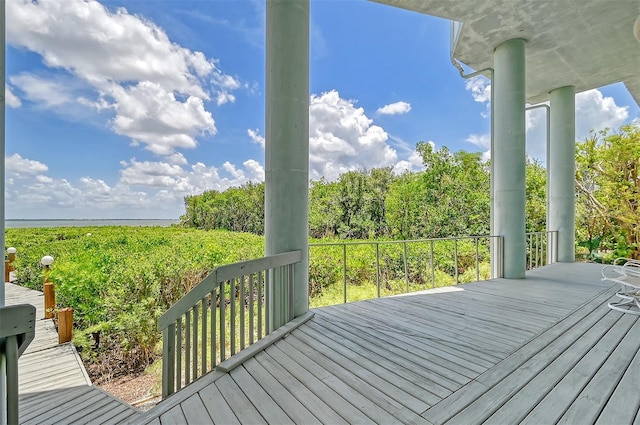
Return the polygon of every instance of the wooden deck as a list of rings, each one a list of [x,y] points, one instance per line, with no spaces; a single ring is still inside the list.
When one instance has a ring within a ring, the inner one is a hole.
[[[43,293],[11,284],[5,284],[6,296],[6,305],[27,304],[35,305],[37,318],[35,339],[19,359],[19,395],[20,423],[29,424],[113,423],[117,424],[129,421],[141,416],[140,412],[129,405],[92,385],[79,356],[72,344],[58,344],[57,333],[52,320],[44,320]]]
[[[169,398],[134,422],[154,424],[195,423],[419,423],[428,424],[519,423],[640,423],[639,410],[640,341],[638,317],[609,310],[607,305],[617,288],[601,281],[599,264],[557,264],[529,272],[526,280],[494,280],[420,293],[315,309],[313,318],[231,372],[214,371]]]

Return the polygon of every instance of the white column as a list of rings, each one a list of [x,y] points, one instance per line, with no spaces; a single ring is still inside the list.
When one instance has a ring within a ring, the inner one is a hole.
[[[5,0],[0,0],[0,152],[3,166],[0,172],[0,189],[2,194],[0,204],[0,247],[4,252],[5,242],[5,160],[5,109],[6,105],[5,98],[5,86],[6,78],[5,57],[6,53],[5,48]],[[6,420],[6,360],[3,355],[0,355],[0,424],[4,424]],[[5,283],[2,282],[0,290],[0,308],[5,305]],[[0,272],[4,278],[4,260],[0,268]]]
[[[504,237],[503,253],[504,278],[525,278],[526,264],[525,223],[525,64],[525,42],[522,38],[507,41],[496,47],[494,54],[494,146],[492,151],[494,204],[492,220],[495,234]]]
[[[302,262],[296,266],[295,276],[296,286],[294,290],[294,315],[298,316],[308,311],[308,207],[309,171],[309,0],[267,0],[266,5],[266,77],[265,210],[265,252],[269,255],[295,250],[302,250]]]
[[[552,231],[558,231],[557,241],[558,245],[557,255],[560,262],[575,262],[575,88],[571,86],[566,86],[550,91],[550,126],[549,161],[547,165],[548,191],[548,229]]]

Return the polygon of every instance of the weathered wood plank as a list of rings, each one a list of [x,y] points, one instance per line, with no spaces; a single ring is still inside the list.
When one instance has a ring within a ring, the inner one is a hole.
[[[255,357],[256,361],[266,370],[270,372],[275,380],[286,389],[312,414],[317,418],[321,418],[323,422],[335,424],[346,424],[348,423],[317,395],[296,378],[286,369],[272,358],[268,353],[264,352],[259,354]]]
[[[162,425],[183,425],[188,423],[185,417],[180,405],[177,405],[171,409],[161,415],[159,419]]]
[[[186,420],[186,423],[191,424],[198,424],[205,425],[209,424],[213,425],[214,422],[208,413],[206,408],[198,393],[183,400],[181,404],[182,411]]]
[[[202,389],[198,394],[203,402],[206,410],[207,410],[209,415],[213,420],[215,424],[230,424],[228,425],[240,424],[236,416],[233,411],[226,402],[224,398],[215,385],[209,385]]]
[[[319,420],[283,386],[256,360],[252,359],[244,364],[245,369],[255,381],[278,405],[294,423],[315,424],[322,424]]]
[[[64,391],[59,390],[53,391],[49,391],[42,393],[44,397],[39,397],[39,393],[33,394],[29,399],[30,404],[24,408],[22,406],[22,401],[24,396],[20,396],[20,421],[25,422],[34,419],[41,415],[51,411],[66,403],[73,402],[77,397],[81,397],[85,394],[90,392],[91,388],[87,386],[84,387],[70,388]]]
[[[353,331],[360,327],[347,331],[329,322],[318,319],[315,323],[322,326],[327,331],[333,333],[333,339],[340,344],[343,340],[352,342],[354,351],[359,355],[374,361],[382,367],[390,368],[393,373],[418,385],[436,396],[434,403],[447,396],[461,385],[433,372],[426,366],[429,359],[415,355],[407,351],[403,352],[399,349],[394,350],[391,344],[384,348],[384,342],[371,338],[366,338],[364,332],[358,332],[357,337]]]
[[[128,409],[109,417],[107,416],[101,424],[104,425],[114,425],[125,424],[129,423],[136,424],[140,423],[141,413],[136,411],[133,409]]]
[[[470,326],[470,321],[462,315],[456,314],[446,315],[440,311],[433,313],[428,306],[419,303],[405,302],[400,303],[396,303],[384,306],[389,310],[396,311],[398,319],[402,318],[414,324],[451,332],[452,330],[456,330],[459,334],[493,343],[506,349],[511,350],[513,346],[521,343],[527,336],[520,336],[516,335],[512,332],[501,332],[493,327],[483,326],[481,321],[473,322],[473,326]]]
[[[632,318],[628,316],[623,318],[618,323],[614,323],[604,335],[592,332],[585,333],[581,338],[587,340],[591,347],[587,353],[576,349],[575,344],[562,353],[498,410],[487,422],[496,424],[503,423],[519,423],[523,421],[530,424],[555,423],[561,416],[564,408],[571,404],[581,390],[589,381],[598,369],[606,360],[633,324]]]
[[[301,328],[285,341],[289,344],[288,350],[295,350],[302,354],[296,355],[295,360],[302,359],[306,361],[305,367],[313,374],[316,368],[321,367],[329,373],[329,378],[324,380],[335,390],[373,420],[389,422],[395,419],[388,413],[403,409],[416,409],[429,405],[378,376],[373,372],[346,358],[334,354],[332,348],[320,343],[313,338],[302,334]],[[397,399],[405,396],[402,401]]]
[[[244,367],[239,367],[230,372],[231,378],[235,381],[238,386],[261,414],[267,423],[279,424],[290,423],[294,423],[282,409],[269,395],[253,378]]]
[[[233,411],[236,415],[240,423],[263,424],[267,423],[261,415],[255,408],[249,399],[244,394],[228,373],[215,382],[215,385]]]
[[[592,347],[592,340],[588,338],[581,338],[583,333],[572,335],[572,339],[565,344],[551,344],[544,350],[528,359],[523,368],[519,368],[477,399],[469,406],[449,420],[449,424],[467,424],[475,421],[480,422],[484,421],[526,384],[545,368],[549,366],[557,357],[561,356],[570,346],[572,350],[568,351],[570,357],[569,362],[583,356]],[[617,321],[618,317],[607,315],[587,331],[593,336],[602,335]]]
[[[616,290],[611,288],[594,297],[569,316],[536,338],[527,343],[493,368],[484,373],[462,389],[456,392],[425,412],[423,416],[434,424],[440,424],[445,422],[461,410],[467,407],[488,390],[519,368],[533,356],[540,352],[552,343],[570,345],[575,337],[590,328],[608,312],[606,304]]]
[[[102,424],[110,419],[122,414],[126,414],[137,417],[141,415],[140,412],[128,405],[122,404],[117,405],[113,403],[109,402],[102,407],[93,411],[90,416],[83,419],[84,422],[91,424]]]
[[[638,387],[640,380],[640,351],[637,351],[634,356],[620,382],[595,423],[598,425],[632,423],[638,413],[640,406],[640,391],[638,391]]]
[[[330,406],[348,423],[369,423],[372,419],[364,414],[359,408],[352,403],[354,401],[350,397],[352,391],[341,391],[343,386],[338,387],[330,380],[331,374],[321,366],[316,364],[283,340],[276,346],[272,346],[266,350],[267,354],[290,372],[325,403]]]
[[[640,323],[635,315],[635,324],[609,357],[606,362],[597,372],[584,389],[558,422],[560,424],[569,424],[581,421],[592,423],[596,420],[626,369],[625,367],[640,349]],[[620,313],[610,312],[610,316],[616,316]],[[629,315],[624,315],[626,319]]]
[[[46,411],[43,411],[35,417],[28,420],[21,419],[21,422],[26,425],[30,424],[53,423],[64,423],[67,416],[71,416],[75,413],[97,402],[101,398],[91,387],[91,390],[78,396],[73,398],[73,403],[59,404]]]
[[[360,327],[362,331],[366,331],[367,327],[374,329],[379,333],[384,333],[384,338],[390,341],[395,345],[403,349],[411,349],[414,354],[432,356],[457,364],[460,367],[455,369],[461,378],[451,378],[458,383],[466,382],[467,378],[475,376],[495,364],[500,359],[492,355],[485,354],[474,348],[458,343],[450,344],[444,341],[444,337],[449,340],[457,333],[451,329],[448,334],[425,324],[409,322],[389,322],[381,318],[375,319],[362,314],[358,309],[354,308],[351,312],[322,312],[322,317],[336,316],[339,321],[343,321],[350,326]]]

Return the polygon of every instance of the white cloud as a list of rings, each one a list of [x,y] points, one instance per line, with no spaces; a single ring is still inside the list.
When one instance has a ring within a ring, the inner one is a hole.
[[[310,134],[310,177],[315,180],[323,176],[329,180],[333,180],[346,171],[357,169],[369,169],[377,167],[394,166],[397,161],[397,152],[387,144],[388,134],[380,127],[372,124],[372,120],[366,116],[363,108],[356,108],[354,101],[342,99],[336,89],[318,96],[311,95],[309,128]]]
[[[10,82],[24,92],[26,98],[31,101],[48,108],[55,108],[73,102],[73,98],[69,90],[68,86],[58,81],[50,79],[44,79],[35,75],[27,73],[23,73],[18,75],[10,77]]]
[[[258,144],[264,148],[265,146],[265,138],[259,134],[259,130],[257,129],[253,130],[248,128],[247,132],[252,142]]]
[[[17,177],[27,175],[36,175],[44,173],[48,171],[48,166],[38,161],[24,158],[16,153],[5,158],[5,168],[9,176]]]
[[[14,108],[19,108],[22,104],[20,98],[19,98],[14,94],[9,86],[5,84],[5,99],[7,106]]]
[[[377,113],[387,115],[393,115],[404,114],[408,113],[411,109],[411,105],[408,103],[403,101],[399,101],[394,103],[385,105],[377,110]]]
[[[41,54],[45,65],[58,74],[53,77],[22,74],[11,79],[12,83],[23,91],[28,99],[48,108],[56,108],[63,104],[74,103],[99,112],[110,111],[115,115],[111,121],[114,131],[130,138],[158,155],[174,155],[176,149],[192,148],[197,145],[196,137],[217,132],[212,114],[205,110],[204,102],[213,98],[219,105],[236,100],[232,92],[243,86],[237,78],[221,72],[216,60],[207,58],[203,53],[184,48],[169,39],[164,30],[145,18],[128,13],[125,8],[110,10],[95,0],[36,1],[7,1],[7,43]],[[58,82],[62,70],[65,79],[78,81],[86,93],[76,96],[68,88],[69,84]]]
[[[176,148],[193,148],[197,146],[196,136],[200,134],[216,134],[215,123],[211,113],[205,110],[202,99],[190,95],[184,102],[177,100],[175,95],[157,84],[149,82],[142,82],[134,86],[126,88],[117,85],[113,86],[109,94],[115,101],[113,107],[116,113],[111,123],[116,132],[129,137],[135,141],[145,144],[147,149],[159,155],[173,155]]]
[[[7,170],[6,198],[7,216],[13,218],[44,218],[36,215],[42,211],[46,218],[84,217],[89,218],[175,218],[184,212],[183,200],[185,195],[197,194],[213,189],[221,191],[230,187],[242,185],[250,181],[259,182],[264,180],[264,169],[258,161],[250,159],[239,166],[226,162],[221,168],[209,166],[199,162],[189,167],[184,167],[178,164],[159,161],[139,161],[134,158],[121,162],[120,178],[112,186],[103,180],[86,176],[74,181],[52,178],[45,174],[49,168],[44,164],[15,154],[6,158]]]
[[[584,140],[591,130],[597,131],[607,128],[617,128],[627,120],[629,115],[629,106],[618,106],[612,97],[605,97],[597,88],[577,94],[575,98],[576,140]],[[526,112],[526,118],[527,156],[546,162],[546,136],[547,114],[543,108],[537,108]],[[477,77],[466,82],[467,89],[471,90],[475,100],[479,102],[490,102],[490,81],[483,77],[479,81]],[[484,150],[483,157],[487,159],[490,157],[490,134],[481,135],[471,134],[466,140]]]
[[[407,160],[402,160],[397,162],[393,169],[393,172],[398,175],[408,171],[418,171],[424,168],[422,157],[418,151],[414,150],[408,158]],[[435,148],[435,142],[431,141],[426,142],[430,144]]]
[[[599,90],[594,89],[580,93],[576,95],[576,138],[581,139],[586,138],[591,130],[598,131],[607,128],[617,129],[629,116],[629,106],[623,107],[616,105],[614,97],[604,97]]]
[[[470,79],[465,82],[465,89],[471,91],[473,97],[476,102],[482,103],[491,101],[491,81],[483,75],[479,75]]]

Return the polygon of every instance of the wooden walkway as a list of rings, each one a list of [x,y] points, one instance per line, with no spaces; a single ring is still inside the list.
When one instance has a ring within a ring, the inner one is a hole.
[[[129,421],[141,416],[140,412],[124,402],[110,395],[99,388],[92,385],[79,356],[72,344],[58,344],[57,333],[52,320],[44,320],[43,293],[7,283],[5,287],[7,305],[24,304],[33,304],[36,308],[36,337],[19,360],[19,394],[20,424],[63,424],[110,423],[117,424]]]
[[[401,296],[315,309],[313,318],[229,373],[214,371],[169,398],[134,422],[154,424],[257,423],[417,423],[430,424],[519,423],[639,423],[640,342],[638,317],[609,310],[606,305],[617,289],[600,280],[600,264],[557,264],[529,272],[526,280],[495,280]]]

